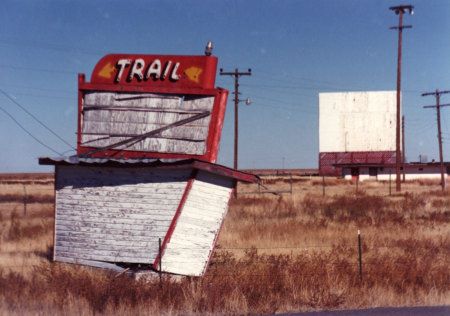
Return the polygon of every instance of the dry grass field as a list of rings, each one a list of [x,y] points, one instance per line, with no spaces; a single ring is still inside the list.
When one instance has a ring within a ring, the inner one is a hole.
[[[249,193],[270,190],[291,191],[290,178],[264,178],[264,188],[253,185],[240,185],[238,198],[232,200],[213,258],[205,277],[176,279],[165,276],[162,283],[157,280],[136,279],[128,275],[72,265],[50,262],[53,239],[53,184],[49,177],[18,176],[0,179],[0,314],[67,314],[71,315],[116,314],[256,314],[327,309],[357,308],[383,306],[450,305],[450,192],[441,193],[437,182],[421,181],[404,183],[402,194],[389,194],[389,183],[362,182],[358,186],[343,180],[327,178],[324,197],[321,178],[293,178],[292,193]],[[359,274],[357,230],[362,232],[362,279]]]

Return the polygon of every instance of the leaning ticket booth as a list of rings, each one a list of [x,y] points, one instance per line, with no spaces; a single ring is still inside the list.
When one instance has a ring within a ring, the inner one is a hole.
[[[78,79],[78,116],[77,155],[69,157],[40,157],[40,164],[55,165],[55,214],[54,261],[113,268],[140,266],[162,272],[200,277],[205,271],[228,207],[228,203],[237,181],[256,182],[258,177],[216,164],[228,92],[215,86],[217,57],[211,56],[131,55],[117,54],[104,56],[94,68],[89,83],[82,74]]]

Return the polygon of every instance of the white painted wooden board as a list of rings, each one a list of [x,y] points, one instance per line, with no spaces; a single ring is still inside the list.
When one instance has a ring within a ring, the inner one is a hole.
[[[396,91],[366,91],[362,92],[343,92],[319,93],[319,152],[325,152],[377,151],[390,151],[395,150],[396,130]]]
[[[170,240],[167,245],[162,260],[162,270],[166,272],[185,275],[200,276],[204,273],[217,236],[224,218],[228,209],[228,202],[230,198],[233,186],[233,179],[226,178],[203,171],[199,171],[193,183]]]
[[[214,97],[206,97],[200,96],[193,98],[184,98],[180,96],[145,94],[115,93],[106,92],[90,92],[85,95],[83,102],[82,139],[83,146],[96,147],[104,147],[130,138],[122,135],[139,135],[190,117],[203,111],[212,111]],[[144,151],[195,154],[204,154],[211,115],[184,125],[168,129],[160,134],[131,145],[131,143],[117,148],[138,151]]]
[[[58,166],[56,176],[55,260],[66,262],[87,262],[94,261],[144,263],[150,264],[154,262],[158,252],[158,238],[163,239],[169,227],[184,192],[191,170],[169,170],[138,168],[123,168],[75,166]]]

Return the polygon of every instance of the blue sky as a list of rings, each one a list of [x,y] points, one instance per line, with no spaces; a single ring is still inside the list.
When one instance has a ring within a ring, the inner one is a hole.
[[[202,54],[207,40],[214,41],[214,53],[219,59],[219,67],[227,71],[251,68],[253,76],[241,78],[241,98],[251,97],[252,106],[240,105],[240,168],[281,168],[284,156],[285,167],[299,168],[316,167],[318,154],[318,92],[334,91],[396,90],[397,32],[388,29],[399,21],[387,7],[400,3],[396,1],[339,0],[267,1],[262,0],[230,1],[45,1],[13,1],[5,0],[0,13],[0,88],[74,146],[76,142],[77,73],[86,73],[88,79],[97,61],[107,53],[176,54]],[[430,159],[438,157],[435,111],[421,106],[435,103],[432,97],[421,97],[420,92],[450,89],[450,1],[441,0],[411,2],[415,7],[415,15],[405,17],[405,23],[414,27],[404,32],[403,71],[403,109],[406,119],[406,151],[409,160],[417,160],[418,154],[426,154]],[[35,171],[52,170],[38,165],[36,157],[56,155],[23,132],[5,113],[0,112],[0,172]],[[69,147],[38,124],[4,96],[0,94],[0,106],[11,114],[36,137],[57,151],[71,154]],[[233,146],[233,105],[230,97],[228,105],[218,163],[232,166]],[[444,158],[450,159],[450,108],[444,108],[442,116],[444,137]],[[234,87],[232,78],[218,76],[215,84],[230,90]],[[450,103],[450,95],[442,97],[442,103]]]

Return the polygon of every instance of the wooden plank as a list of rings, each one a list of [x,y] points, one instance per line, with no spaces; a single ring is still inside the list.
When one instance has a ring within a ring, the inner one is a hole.
[[[186,242],[190,242],[193,249],[201,248],[208,249],[213,246],[208,244],[214,236],[214,234],[206,234],[194,235],[190,232],[182,231],[180,228],[180,231],[175,234],[175,231],[174,233],[171,240],[175,240],[182,239]],[[203,246],[205,244],[208,246]]]
[[[103,201],[92,198],[91,200],[91,196],[87,196],[86,199],[71,199],[66,196],[58,196],[58,204],[67,205],[81,205],[85,206],[113,208],[132,209],[140,208],[144,209],[148,206],[157,205],[165,206],[163,205],[171,206],[176,205],[175,200],[166,200],[162,199],[146,201],[143,199],[137,201],[141,202],[136,202],[129,200],[132,202],[126,202],[125,203],[126,199],[119,201],[109,201],[108,199],[104,199]]]
[[[96,254],[68,252],[58,251],[56,257],[63,257],[77,259],[84,259],[96,261],[105,261],[116,262],[139,263],[148,263],[151,258],[145,257],[137,257],[131,256],[133,257],[119,256],[112,256]]]
[[[130,209],[122,208],[124,209],[102,208],[98,207],[94,208],[87,208],[83,206],[76,205],[72,207],[65,205],[59,205],[59,215],[64,216],[76,216],[99,217],[124,218],[125,219],[140,219],[144,221],[146,220],[163,221],[167,220],[167,218],[171,218],[172,214],[172,209],[161,210],[147,209],[140,209],[136,208]]]
[[[72,244],[63,246],[56,244],[55,248],[57,252],[69,252],[79,254],[97,254],[101,256],[112,256],[116,258],[125,257],[149,258],[152,252],[147,249],[143,248],[128,248],[125,246],[120,247],[116,246],[112,247],[111,245],[105,246],[100,245],[84,244]],[[153,255],[157,255],[155,254],[158,253],[153,251]]]
[[[191,192],[182,211],[171,239],[168,244],[162,260],[164,271],[181,274],[190,275],[202,275],[205,269],[216,238],[222,222],[227,210],[228,203],[233,185],[232,180],[213,175],[207,172],[200,171],[197,176],[192,186]]]
[[[158,252],[158,238],[163,238],[170,224],[186,185],[190,170],[172,170],[156,171],[143,168],[135,169],[123,169],[111,167],[96,167],[62,166],[58,173],[58,178],[55,228],[56,226],[55,249],[56,256],[87,260],[121,262],[152,263]]]
[[[195,193],[205,194],[211,195],[214,197],[218,198],[223,197],[223,195],[227,193],[232,188],[226,188],[228,187],[222,188],[217,188],[217,186],[212,187],[200,185],[200,183]]]
[[[219,216],[223,215],[226,211],[227,210],[226,206],[222,207],[212,207],[212,209],[210,204],[190,203],[188,204],[190,205],[184,206],[191,212],[194,214],[197,214],[201,216],[207,216],[211,213],[215,213]]]
[[[157,223],[146,223],[138,225],[136,224],[128,224],[120,223],[112,224],[99,222],[79,221],[75,221],[60,219],[59,220],[59,216],[56,220],[56,226],[72,227],[73,229],[77,229],[82,227],[85,228],[96,228],[110,230],[108,229],[115,230],[119,230],[153,231],[160,231],[158,230],[164,231],[166,223],[171,221],[161,221]]]
[[[192,249],[188,252],[183,249],[178,250],[174,249],[167,250],[165,254],[167,256],[167,260],[165,260],[166,264],[177,263],[187,263],[195,265],[201,266],[203,261],[207,261],[209,253],[203,249],[198,249]],[[173,258],[177,258],[176,260],[168,259],[172,257]]]
[[[108,216],[110,213],[114,216],[122,216],[125,218],[138,218],[138,216],[142,216],[142,218],[154,216],[156,218],[160,215],[166,216],[172,209],[174,205],[162,205],[158,207],[158,205],[150,205],[140,208],[126,208],[118,206],[116,207],[101,207],[97,206],[94,208],[90,208],[82,205],[74,204],[70,205],[62,204],[58,204],[60,214],[69,214],[76,213],[81,215],[86,214],[91,214],[94,216]]]
[[[187,210],[183,219],[184,223],[193,225],[209,227],[214,227],[216,223],[220,223],[221,221],[221,217],[220,213],[217,213],[213,214],[212,212],[208,214],[201,216],[191,213],[193,212],[187,213]]]
[[[182,225],[183,229],[194,230],[199,230],[199,232],[207,233],[208,232],[214,232],[214,229],[210,229],[210,225],[205,225],[205,223],[201,220],[192,220],[191,218],[187,218],[187,216],[183,216],[182,222],[180,222],[184,225]],[[218,222],[216,221],[215,220],[214,222],[210,224],[214,225]]]
[[[56,227],[58,234],[63,233],[78,233],[95,234],[104,235],[98,237],[101,239],[106,239],[112,234],[119,236],[127,236],[134,239],[141,238],[148,238],[148,240],[152,240],[164,237],[166,231],[163,229],[156,231],[127,230],[123,230],[98,228],[92,228],[80,227],[68,225],[58,225]]]
[[[158,238],[164,237],[165,232],[132,231],[127,231],[125,230],[113,233],[112,235],[110,231],[101,232],[103,231],[83,230],[75,231],[71,230],[67,230],[63,227],[59,227],[57,239],[61,238],[72,237],[89,238],[94,239],[98,242],[106,242],[110,240],[115,241],[120,238],[121,241],[134,242],[138,242],[145,241],[143,242],[158,240]]]
[[[122,111],[118,112],[110,111],[90,111],[84,115],[84,125],[85,123],[84,132],[88,132],[90,130],[97,131],[97,132],[103,128],[123,126],[124,124],[129,124],[131,128],[143,128],[151,130],[156,129],[162,126],[170,124],[177,121],[191,117],[195,114],[203,113],[198,111],[181,113],[165,112],[142,112],[138,113],[134,112],[127,113]],[[210,121],[210,117],[206,117],[196,121],[184,124],[182,129],[186,131],[187,127],[194,128],[196,127],[203,128],[208,126]],[[124,130],[131,131],[124,126]],[[105,120],[104,116],[110,116]],[[135,131],[138,133],[139,129]],[[178,129],[181,127],[175,127]]]
[[[56,244],[62,246],[68,246],[72,244],[85,244],[87,243],[93,246],[102,246],[125,247],[123,246],[134,248],[157,249],[158,241],[155,237],[152,242],[148,237],[147,239],[142,241],[131,240],[115,239],[109,239],[111,240],[105,239],[99,240],[96,238],[71,237],[59,236],[57,240],[56,239]]]
[[[128,255],[134,255],[138,253],[145,253],[146,256],[152,253],[155,255],[157,254],[157,247],[152,250],[146,247],[138,247],[134,246],[134,247],[114,245],[108,244],[94,244],[89,242],[85,243],[77,242],[78,243],[70,242],[63,242],[59,241],[55,243],[56,250],[67,251],[78,249],[76,250],[81,249],[87,251],[96,251],[117,252],[124,253]]]
[[[159,127],[169,125],[193,114],[173,113],[173,110],[196,111],[212,111],[214,97],[202,97],[187,99],[162,98],[155,95],[143,98],[125,97],[119,93],[92,92],[85,95],[84,103],[88,110],[83,113],[82,142],[98,148],[107,147],[113,144],[121,142],[127,139],[115,138],[93,141],[92,135],[86,135],[90,133],[141,134]],[[195,154],[204,154],[205,148],[205,142],[199,144],[182,140],[173,140],[172,138],[191,139],[197,141],[206,139],[208,132],[211,117],[209,116],[196,123],[199,127],[192,126],[180,128],[174,128],[163,132],[160,136],[172,139],[160,139],[156,138],[146,139],[130,146],[122,145],[116,148],[139,151],[153,151]],[[154,112],[148,111],[123,111],[124,108],[158,109]],[[95,106],[99,110],[94,110],[91,106]],[[107,106],[109,110],[101,110]],[[164,113],[164,108],[169,111]]]
[[[119,215],[112,216],[111,214],[106,214],[102,217],[97,216],[81,215],[77,215],[59,214],[58,219],[61,222],[77,222],[81,223],[85,222],[94,223],[115,224],[138,225],[150,226],[159,225],[161,221],[170,221],[172,218],[172,216],[161,216],[156,219],[152,216],[148,216],[145,218],[125,218]],[[136,226],[137,229],[140,226]]]
[[[61,198],[63,198],[69,201],[74,200],[99,201],[101,202],[107,200],[113,203],[119,203],[124,201],[124,197],[119,195],[121,192],[116,191],[115,194],[112,192],[103,192],[103,194],[93,194],[85,193],[81,191],[76,191],[71,194],[69,193],[65,196],[59,192]],[[132,199],[140,200],[144,200],[155,203],[153,202],[157,201],[159,205],[159,203],[168,204],[172,204],[178,202],[177,196],[175,191],[173,195],[154,194],[134,193],[128,193],[125,195],[129,198],[126,200],[134,200]]]
[[[67,193],[72,196],[73,195],[79,194],[97,196],[101,197],[106,196],[112,196],[110,195],[125,193],[130,196],[140,198],[150,197],[159,198],[163,195],[165,195],[170,198],[173,199],[172,195],[176,195],[185,188],[185,182],[184,185],[175,186],[167,185],[162,184],[161,193],[157,188],[157,184],[153,184],[152,186],[146,186],[137,184],[135,185],[124,185],[124,187],[114,186],[105,186],[104,184],[100,190],[99,187],[91,186],[83,188],[66,187],[63,189],[59,190],[59,194]]]
[[[124,222],[133,221],[140,221],[140,223],[148,221],[152,221],[155,222],[163,220],[167,220],[167,214],[162,212],[158,212],[142,214],[140,213],[118,212],[112,212],[108,210],[104,211],[104,212],[96,210],[90,211],[88,210],[78,211],[71,208],[69,209],[60,209],[59,218],[63,220],[65,215],[68,218],[74,219],[79,217],[87,220],[98,221],[105,218],[109,218],[115,220],[119,218],[124,220]]]
[[[172,133],[170,132],[176,127],[181,126],[194,121],[201,119],[210,115],[210,111],[206,111],[200,114],[196,114],[184,119],[175,121],[174,122],[149,131],[138,133],[138,135],[134,137],[126,138],[122,140],[114,142],[106,146],[103,146],[89,152],[88,155],[90,155],[100,151],[111,149],[128,148],[134,144],[138,144],[145,145],[145,140],[151,139],[160,136],[164,132]],[[108,130],[98,130],[93,132],[108,132]],[[99,124],[103,125],[107,125],[107,124],[100,123]],[[160,138],[159,141],[163,141]],[[127,134],[127,132],[124,133]]]
[[[201,264],[196,264],[192,262],[188,263],[188,264],[184,262],[178,262],[174,261],[176,262],[170,262],[164,263],[163,261],[162,267],[163,271],[170,271],[171,273],[183,275],[196,276],[200,276],[203,274],[202,269],[203,268]]]
[[[103,234],[127,234],[131,236],[137,235],[138,236],[153,236],[160,233],[163,234],[166,232],[167,228],[162,225],[154,227],[152,230],[147,229],[143,230],[139,230],[135,228],[129,229],[122,228],[118,229],[111,228],[97,227],[89,227],[77,225],[64,225],[58,222],[56,225],[57,232],[62,231],[71,232],[69,231],[78,232],[87,232]]]
[[[88,105],[107,106],[141,107],[146,108],[153,108],[178,109],[180,108],[194,110],[211,110],[214,101],[214,97],[208,96],[198,96],[190,98],[182,98],[175,96],[156,94],[138,94],[106,92],[87,92],[84,97],[84,104]]]
[[[216,203],[209,203],[209,201],[201,198],[197,199],[195,199],[195,195],[194,194],[193,198],[186,207],[195,209],[196,210],[202,213],[208,213],[212,212],[223,213],[225,209],[226,211],[226,206],[227,200],[219,200],[213,201]]]
[[[167,195],[176,194],[185,187],[185,183],[181,183],[177,186],[168,186],[162,182],[160,189],[157,184],[151,185],[153,186],[137,185],[130,186],[126,185],[118,187],[110,186],[103,186],[101,191],[95,187],[73,188],[66,187],[59,190],[59,194],[68,193],[75,193],[82,192],[88,194],[103,196],[106,196],[110,194],[115,194],[118,192],[126,192],[130,194],[136,194]]]
[[[205,142],[201,142],[186,140],[182,140],[157,137],[147,138],[139,141],[131,145],[127,143],[123,145],[114,146],[115,149],[142,151],[169,152],[167,153],[182,153],[202,155],[205,150]],[[107,139],[90,142],[90,141],[98,137],[91,135],[85,135],[82,139],[82,143],[89,142],[89,147],[96,147],[100,148],[107,147],[113,144],[130,139],[127,137],[112,137]]]
[[[71,189],[78,189],[82,190],[97,189],[98,185],[110,190],[114,190],[125,191],[134,189],[145,191],[147,188],[149,191],[158,189],[161,190],[176,190],[182,188],[185,177],[165,177],[162,175],[159,177],[155,176],[150,178],[138,177],[131,179],[128,177],[123,176],[119,173],[112,179],[106,178],[106,175],[93,175],[88,173],[84,174],[78,174],[77,173],[70,175],[69,173],[67,179],[61,179],[61,182],[57,188],[58,190],[62,190],[68,187]]]
[[[98,135],[111,135],[116,137],[125,136],[137,136],[157,129],[168,124],[157,123],[148,122],[150,123],[134,123],[130,122],[118,123],[110,123],[107,127],[103,122],[91,121],[85,121],[86,126],[84,135],[81,142],[89,141],[101,137]],[[180,138],[180,139],[204,141],[206,139],[208,132],[208,128],[209,122],[206,122],[201,125],[190,125],[192,126],[185,125],[169,129],[151,137],[154,138],[162,138],[167,137]]]
[[[55,256],[55,261],[66,263],[69,263],[83,265],[106,269],[115,271],[120,273],[124,271],[125,269],[114,264],[105,262],[81,259],[70,258],[59,256]]]

